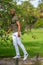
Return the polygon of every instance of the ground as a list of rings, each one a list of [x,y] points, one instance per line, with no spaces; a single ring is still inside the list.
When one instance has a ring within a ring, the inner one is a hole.
[[[10,57],[6,58],[0,58],[0,65],[38,65],[43,65],[43,58],[37,58],[39,59],[33,58],[29,58],[25,61],[21,60],[24,58],[19,59],[18,62],[19,60],[18,64],[17,63],[16,59],[17,60],[18,59],[8,58]]]

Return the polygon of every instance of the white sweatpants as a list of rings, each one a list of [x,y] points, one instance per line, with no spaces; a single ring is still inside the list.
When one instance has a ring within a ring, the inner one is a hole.
[[[14,47],[15,45],[16,55],[20,55],[18,47],[18,44],[22,50],[25,56],[26,53],[27,55],[27,51],[26,51],[24,46],[21,41],[20,37],[18,37],[18,32],[16,32],[12,34],[13,43]]]

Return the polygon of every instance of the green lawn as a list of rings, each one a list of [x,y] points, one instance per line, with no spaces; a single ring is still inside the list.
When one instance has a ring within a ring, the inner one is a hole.
[[[32,32],[25,33],[25,34],[21,36],[22,41],[26,49],[30,56],[31,57],[35,56],[38,52],[39,54],[39,55],[43,57],[43,29],[32,29]],[[14,47],[13,46],[12,41],[6,40],[5,42],[4,40],[0,38],[0,56],[14,56],[16,54],[15,51]],[[23,53],[21,49],[20,50],[20,54],[23,55]],[[10,37],[10,36],[9,35],[9,37]]]

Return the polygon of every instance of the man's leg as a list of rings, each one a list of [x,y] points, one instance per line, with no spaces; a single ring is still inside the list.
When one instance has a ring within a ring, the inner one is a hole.
[[[20,58],[20,56],[18,46],[16,38],[16,36],[12,35],[13,43],[14,46],[16,51],[16,56],[13,58]]]
[[[18,44],[22,50],[24,54],[24,56],[23,60],[26,60],[28,56],[28,54],[24,46],[21,41],[20,37],[17,37],[17,40]]]

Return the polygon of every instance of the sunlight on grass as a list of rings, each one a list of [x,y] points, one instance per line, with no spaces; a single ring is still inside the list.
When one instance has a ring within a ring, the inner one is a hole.
[[[32,31],[24,34],[24,35],[21,36],[22,41],[28,53],[31,57],[34,56],[38,53],[41,55],[39,56],[43,56],[43,29],[32,29]],[[13,45],[12,41],[7,40],[7,41],[2,40],[2,42],[0,38],[0,40],[0,56],[14,56],[15,54],[15,49]],[[21,49],[20,50],[20,54],[23,55],[23,53]],[[9,38],[11,38],[11,35],[9,35]]]

